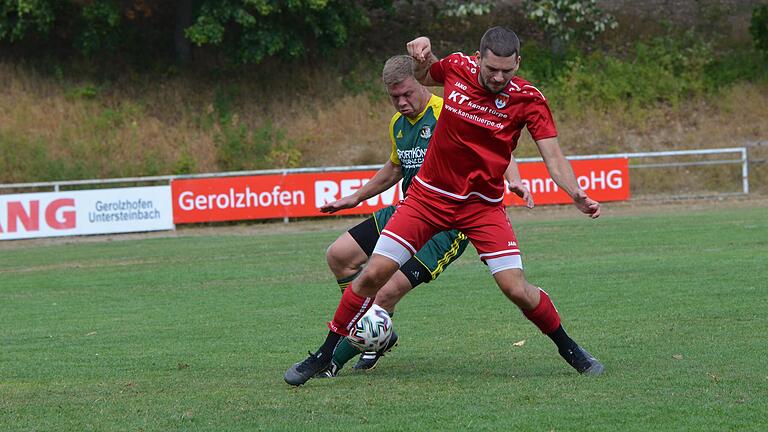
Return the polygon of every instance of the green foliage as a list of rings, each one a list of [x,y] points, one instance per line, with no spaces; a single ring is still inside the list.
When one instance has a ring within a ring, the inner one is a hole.
[[[177,160],[175,165],[173,169],[173,174],[190,174],[196,172],[197,166],[195,160],[187,149],[184,149]]]
[[[276,128],[269,121],[252,130],[240,122],[235,114],[229,122],[221,124],[214,138],[217,149],[217,161],[220,169],[224,171],[235,171],[274,168],[287,168],[298,167],[301,161],[301,152],[295,148],[292,142],[286,140],[284,132]]]
[[[474,16],[481,16],[490,13],[493,8],[493,3],[487,0],[481,1],[467,1],[447,0],[438,12],[438,17],[453,17],[462,18]]]
[[[537,23],[553,41],[593,40],[608,28],[617,28],[617,23],[611,15],[606,13],[599,8],[596,0],[524,0],[524,9],[528,18]]]
[[[122,16],[119,2],[115,0],[93,2],[83,6],[78,27],[80,31],[78,35],[75,39],[75,45],[84,55],[92,55],[102,50],[109,51],[113,51],[121,44],[121,40],[125,37],[121,32]]]
[[[58,58],[75,54],[95,60],[130,60],[152,58],[170,45],[173,34],[173,23],[167,16],[173,12],[173,3],[147,0],[125,1],[121,0],[81,1],[38,0],[0,0],[0,42],[10,43],[25,51],[28,57],[42,56],[54,54]],[[146,8],[146,14],[138,18],[133,9],[137,7]]]
[[[708,85],[712,88],[725,88],[730,85],[743,81],[754,82],[768,82],[768,55],[757,55],[754,49],[735,48],[719,52],[706,67],[706,74],[708,78]]]
[[[767,4],[756,7],[753,11],[749,30],[753,38],[756,47],[765,54],[768,55],[768,4]]]
[[[187,2],[170,2],[155,0],[60,1],[56,0],[0,0],[0,42],[12,43],[33,53],[42,52],[67,54],[71,51],[100,60],[120,59],[136,63],[156,62],[168,58],[185,38],[199,46],[208,46],[215,53],[222,53],[239,63],[258,63],[267,57],[297,58],[311,52],[319,54],[344,46],[370,24],[368,16],[369,8],[387,6],[390,0],[362,0],[351,2],[343,0],[294,0],[281,2],[262,0],[206,0]],[[191,21],[181,21],[180,15],[188,16]]]
[[[94,160],[93,155],[88,153],[85,149],[83,143],[72,143],[68,151],[75,157],[65,162],[51,155],[45,141],[41,138],[32,140],[21,134],[0,132],[0,183],[9,183],[39,181],[50,181],[68,179],[97,178],[98,171],[91,169],[90,165]]]
[[[74,99],[95,99],[98,95],[98,91],[97,87],[91,84],[85,84],[74,87],[67,92],[67,96]]]
[[[186,32],[187,37],[198,46],[220,46],[232,58],[242,63],[257,63],[266,57],[275,55],[285,58],[295,58],[303,55],[313,48],[321,52],[344,46],[354,34],[369,24],[365,6],[359,2],[351,2],[340,0],[297,0],[286,2],[270,2],[263,0],[208,0],[203,2],[195,22]]]
[[[13,42],[19,41],[30,35],[48,35],[53,26],[57,14],[61,8],[57,4],[64,3],[51,0],[0,0],[0,41],[6,40]]]
[[[738,48],[719,50],[698,33],[689,31],[681,34],[666,34],[648,41],[637,41],[631,50],[623,55],[601,51],[590,53],[581,52],[572,48],[559,56],[552,56],[546,48],[534,42],[523,46],[522,55],[521,75],[540,86],[560,114],[577,115],[584,110],[585,105],[608,113],[617,108],[626,110],[638,120],[642,120],[643,112],[655,109],[660,104],[675,106],[687,99],[704,96],[710,92],[719,90],[740,81],[768,81],[768,58],[754,54],[754,49]]]
[[[382,63],[377,59],[369,58],[367,59],[362,59],[351,69],[344,72],[341,78],[341,84],[344,90],[352,94],[356,94],[367,93],[372,99],[377,99],[385,96],[384,88],[381,78]]]
[[[66,180],[150,175],[168,173],[169,168],[163,160],[158,149],[143,149],[127,131],[138,127],[135,119],[147,116],[140,105],[126,101],[118,105],[103,107],[84,121],[63,124],[54,139],[56,143],[52,144],[42,137],[31,138],[23,131],[0,129],[0,183]],[[98,104],[95,96],[80,96],[86,101],[77,101],[84,109]],[[131,154],[127,161],[123,155],[115,157],[115,153]],[[84,86],[85,94],[89,94],[91,86]],[[51,147],[58,149],[51,152]]]
[[[221,123],[228,123],[232,117],[236,98],[239,92],[238,86],[234,84],[230,85],[217,87],[214,92],[214,98],[212,106],[214,111],[211,114],[215,117],[215,120]]]
[[[305,101],[310,111],[323,104],[316,102],[331,97],[364,93],[374,100],[386,98],[379,76],[383,57],[403,45],[392,42],[392,33],[356,33],[373,13],[360,7],[371,2],[311,1],[276,2],[252,0],[194,1],[196,21],[193,30],[207,50],[215,55],[224,50],[240,62],[254,62],[270,54],[291,57],[332,49],[337,43],[352,47],[378,37],[380,45],[364,50],[342,50],[297,69],[283,69],[287,63],[268,61],[256,68],[232,66],[249,74],[237,79],[221,80],[207,109],[196,104],[200,89],[210,85],[210,76],[184,84],[177,99],[169,99],[168,106],[180,102],[207,145],[213,141],[220,170],[254,169],[299,166],[303,156],[280,128],[288,114],[271,111],[272,102],[265,103],[265,113],[274,118],[238,118],[237,113],[254,112],[250,108],[267,99]],[[730,85],[739,81],[768,82],[768,56],[760,56],[752,45],[716,49],[718,40],[711,33],[676,33],[672,30],[653,40],[639,41],[631,37],[611,51],[597,42],[595,53],[578,49],[584,45],[568,44],[554,57],[546,40],[536,39],[529,26],[523,49],[522,75],[543,90],[559,116],[577,117],[586,107],[642,121],[643,117],[691,98],[718,98],[717,90],[728,91]],[[125,73],[120,62],[106,62],[130,91],[114,92],[104,80],[92,77],[74,83],[70,77],[80,77],[91,69],[88,61],[47,64],[54,85],[63,88],[69,102],[94,109],[88,119],[52,128],[59,135],[47,137],[50,143],[23,136],[29,131],[3,131],[3,181],[86,178],[163,173],[186,173],[211,166],[212,155],[201,156],[183,148],[180,152],[160,151],[161,157],[152,157],[145,143],[131,136],[131,121],[138,118],[120,98],[129,99],[146,92],[141,81],[163,81],[170,75]],[[108,0],[96,2],[0,0],[0,44],[18,43],[63,37],[80,51],[100,58],[110,51],[123,52],[126,46],[147,47],[147,58],[155,51],[144,43],[166,34],[161,32],[140,40],[136,34],[142,23],[167,23],[168,8],[164,2]],[[443,53],[460,38],[474,45],[467,33],[480,31],[489,18],[474,15],[487,12],[490,1],[463,2],[432,0],[415,5],[435,13],[418,13],[433,18],[427,28],[443,35],[434,39]],[[755,8],[750,29],[757,48],[764,47],[767,8]],[[106,156],[116,148],[132,148],[139,148],[135,160],[117,162]],[[138,4],[150,5],[152,14],[131,16],[127,7]],[[150,109],[162,121],[174,122],[162,113],[175,111],[162,106]],[[571,30],[574,39],[592,37],[587,33],[578,33],[577,26]],[[309,138],[296,132],[296,140],[303,143]],[[573,13],[561,22],[574,24]],[[400,14],[410,11],[399,1]],[[238,95],[247,94],[257,96],[248,101]],[[183,79],[193,76],[181,69]],[[405,24],[395,30],[405,34]],[[462,26],[474,23],[469,31]]]
[[[203,128],[213,127],[217,158],[219,169],[225,171],[233,171],[275,168],[286,168],[299,167],[301,160],[301,153],[295,147],[293,142],[286,140],[284,132],[274,127],[270,120],[258,127],[252,129],[242,122],[235,111],[237,96],[240,92],[238,87],[234,85],[218,87],[214,93],[214,99],[212,105],[212,111],[203,120]]]
[[[521,55],[522,59],[520,73],[527,79],[538,84],[545,85],[554,85],[562,74],[569,68],[569,63],[579,57],[580,53],[574,49],[570,49],[556,56],[552,55],[550,48],[535,41],[531,41],[521,46]]]
[[[691,32],[676,38],[659,37],[647,42],[638,42],[631,54],[624,58],[602,52],[583,54],[573,51],[560,58],[545,55],[542,49],[535,46],[524,48],[524,60],[521,73],[525,77],[530,69],[533,78],[544,88],[552,104],[568,113],[580,113],[586,104],[593,108],[609,111],[617,106],[637,112],[638,109],[651,108],[660,103],[675,105],[688,98],[702,95],[713,86],[710,72],[715,56],[712,46]]]

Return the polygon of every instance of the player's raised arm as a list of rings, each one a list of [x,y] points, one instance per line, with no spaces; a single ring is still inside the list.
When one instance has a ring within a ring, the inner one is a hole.
[[[334,213],[341,210],[355,207],[363,201],[385,191],[397,183],[403,176],[402,170],[401,166],[394,163],[389,159],[386,164],[379,170],[369,182],[364,185],[353,194],[322,206],[319,210],[323,213]]]
[[[430,40],[426,37],[419,37],[407,43],[408,54],[414,58],[416,65],[415,64],[414,76],[419,83],[428,86],[433,86],[442,85],[431,77],[429,70],[432,65],[433,64],[438,61],[437,57],[432,53]]]
[[[551,177],[573,200],[576,207],[582,212],[594,219],[600,216],[600,204],[587,196],[587,195],[579,186],[570,164],[564,156],[560,148],[558,141],[556,137],[540,139],[536,143],[543,158]]]
[[[530,209],[534,207],[534,200],[528,188],[523,183],[521,178],[516,160],[515,160],[514,156],[510,159],[510,163],[505,172],[504,176],[508,183],[508,189],[526,202],[526,207]]]

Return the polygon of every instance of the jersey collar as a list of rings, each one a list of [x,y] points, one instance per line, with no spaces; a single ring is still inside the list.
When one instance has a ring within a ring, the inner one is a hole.
[[[435,105],[435,98],[437,98],[437,96],[433,94],[431,94],[431,96],[423,111],[415,118],[413,119],[409,117],[405,116],[402,117],[404,117],[408,120],[411,125],[416,124],[425,114],[429,108]]]

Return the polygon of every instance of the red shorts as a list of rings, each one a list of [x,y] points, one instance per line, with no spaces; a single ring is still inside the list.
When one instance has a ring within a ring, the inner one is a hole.
[[[475,197],[464,200],[458,200],[430,190],[415,181],[410,184],[407,198],[399,204],[396,211],[387,224],[382,234],[396,241],[414,253],[420,249],[432,236],[441,231],[455,229],[462,231],[470,240],[477,250],[480,258],[484,261],[497,258],[521,255],[514,232],[503,205],[499,203],[491,203]]]

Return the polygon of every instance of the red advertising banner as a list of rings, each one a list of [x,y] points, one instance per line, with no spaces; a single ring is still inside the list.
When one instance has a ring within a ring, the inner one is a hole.
[[[173,203],[174,223],[189,223],[262,219],[325,216],[317,210],[323,205],[353,193],[371,179],[376,171],[355,171],[253,176],[174,180],[171,186]],[[623,158],[611,159],[570,161],[580,185],[590,196],[599,201],[625,200],[629,198],[628,160]],[[570,199],[549,177],[544,163],[520,163],[521,177],[533,194],[536,204],[571,203]],[[367,214],[385,206],[396,204],[402,197],[399,184],[385,192],[362,203],[358,207],[338,212],[337,215]],[[504,202],[508,205],[522,205],[522,201],[508,192]]]
[[[570,162],[580,187],[587,192],[592,199],[601,202],[626,200],[630,198],[628,158],[613,158],[608,159],[573,160]],[[521,179],[531,192],[536,205],[555,204],[568,204],[572,202],[571,198],[560,189],[554,181],[550,178],[544,162],[533,162],[529,163],[520,163],[519,168]],[[508,205],[522,206],[524,202],[512,193],[507,192],[504,203]]]
[[[339,172],[254,176],[178,180],[172,181],[172,192],[175,223],[186,223],[293,217],[324,216],[318,210],[321,206],[353,193],[372,178],[376,171],[349,171]],[[388,205],[396,204],[402,197],[398,185],[383,193],[364,202],[356,208],[345,210],[335,213],[339,215],[366,214]]]

